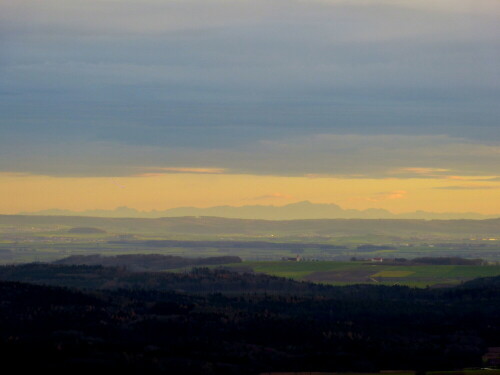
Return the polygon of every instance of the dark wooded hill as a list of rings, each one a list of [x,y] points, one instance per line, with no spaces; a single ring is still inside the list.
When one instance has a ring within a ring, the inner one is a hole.
[[[76,227],[68,230],[68,233],[79,234],[102,234],[107,232],[103,230],[98,228],[88,227]]]
[[[4,368],[14,365],[19,373],[32,370],[54,374],[72,373],[171,374],[255,374],[274,371],[327,371],[334,372],[408,369],[415,370],[451,370],[482,365],[481,357],[489,346],[498,346],[500,303],[500,277],[475,280],[454,288],[435,290],[412,289],[407,287],[359,286],[337,287],[323,286],[260,275],[245,275],[202,269],[182,275],[140,274],[102,267],[38,265],[1,267],[0,278],[21,279],[72,285],[76,279],[91,285],[97,277],[128,281],[128,287],[118,283],[105,289],[82,291],[5,281],[0,281],[0,346]],[[190,293],[173,292],[182,284]],[[212,286],[214,293],[205,293]]]
[[[235,256],[227,256],[196,258],[190,258],[177,256],[153,254],[132,254],[112,256],[102,256],[97,253],[92,255],[77,255],[68,257],[55,261],[54,264],[69,265],[99,265],[111,267],[124,267],[133,271],[159,271],[167,269],[173,269],[177,268],[198,266],[217,265],[233,263],[242,263],[242,258]]]

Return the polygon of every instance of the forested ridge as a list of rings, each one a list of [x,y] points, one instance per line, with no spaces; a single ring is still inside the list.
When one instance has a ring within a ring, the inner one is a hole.
[[[394,287],[358,285],[342,287],[319,285],[263,275],[239,274],[220,270],[196,269],[187,274],[131,273],[123,269],[83,266],[33,265],[2,267],[0,274],[0,315],[1,349],[7,362],[13,362],[19,367],[45,369],[55,372],[119,371],[124,373],[219,374],[256,374],[266,371],[374,371],[396,369],[428,370],[435,369],[449,370],[481,365],[481,356],[488,346],[498,346],[500,302],[500,277],[478,279],[450,289],[415,289],[399,286]],[[79,289],[4,280],[27,280],[31,282],[75,286],[84,278],[89,282]],[[115,283],[94,283],[99,278],[114,279]]]
[[[185,257],[169,255],[153,254],[129,254],[110,256],[102,256],[99,254],[93,254],[91,255],[74,255],[55,261],[54,264],[73,265],[99,265],[111,267],[124,267],[130,270],[137,271],[156,271],[186,267],[216,265],[232,263],[241,263],[242,259],[237,256],[194,257]]]

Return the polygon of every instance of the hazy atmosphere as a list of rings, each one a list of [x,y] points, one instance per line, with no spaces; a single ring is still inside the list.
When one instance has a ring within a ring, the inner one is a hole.
[[[500,0],[0,0],[0,333],[1,367],[19,374],[90,375],[500,375]]]

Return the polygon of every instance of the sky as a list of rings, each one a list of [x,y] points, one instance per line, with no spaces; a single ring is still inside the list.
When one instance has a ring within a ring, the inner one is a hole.
[[[0,214],[55,208],[81,210],[129,206],[140,210],[165,209],[181,206],[247,205],[252,204],[281,205],[303,200],[321,203],[335,203],[345,208],[384,208],[398,213],[411,211],[500,213],[500,2],[494,0],[43,0],[0,0]]]

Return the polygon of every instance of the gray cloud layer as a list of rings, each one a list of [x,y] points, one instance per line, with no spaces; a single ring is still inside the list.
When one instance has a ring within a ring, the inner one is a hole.
[[[242,173],[271,175],[320,177],[325,176],[341,176],[359,178],[380,178],[391,177],[414,178],[445,178],[449,176],[498,176],[500,160],[500,148],[498,144],[484,144],[446,136],[382,135],[348,135],[318,134],[284,139],[251,142],[239,147],[219,147],[210,149],[195,147],[165,147],[145,145],[131,145],[108,142],[76,143],[63,143],[57,146],[49,141],[39,144],[27,153],[15,144],[0,150],[0,169],[9,170],[9,159],[16,160],[17,171],[55,175],[74,175],[115,176],[183,172],[175,168],[213,168],[224,169],[226,173]]]
[[[500,8],[495,0],[396,1],[331,0],[313,1],[286,0],[190,0],[176,1],[142,0],[19,0],[0,3],[0,169],[61,174],[131,173],[138,166],[212,165],[245,172],[285,174],[321,173],[378,175],[390,169],[411,166],[455,169],[467,174],[498,174],[499,115]]]

